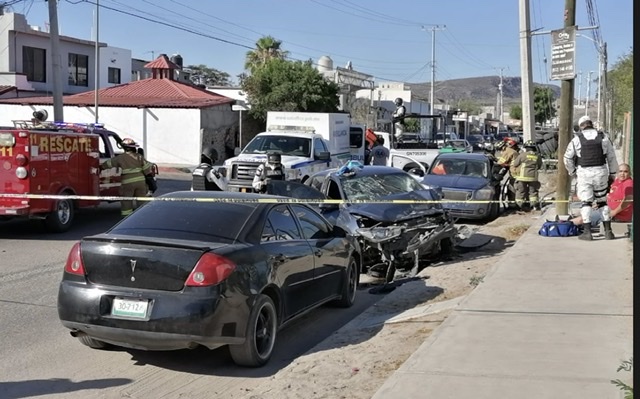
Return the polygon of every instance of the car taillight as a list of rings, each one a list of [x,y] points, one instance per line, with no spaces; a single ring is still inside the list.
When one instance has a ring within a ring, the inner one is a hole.
[[[228,259],[222,256],[208,252],[201,256],[196,265],[190,274],[186,281],[186,286],[197,287],[210,286],[218,284],[226,279],[235,269],[236,265]]]
[[[15,156],[16,164],[19,166],[25,166],[28,162],[28,158],[23,154],[19,154]]]
[[[69,253],[65,266],[65,272],[76,275],[85,276],[85,269],[82,261],[81,254],[81,247],[80,242],[77,242],[72,248]]]

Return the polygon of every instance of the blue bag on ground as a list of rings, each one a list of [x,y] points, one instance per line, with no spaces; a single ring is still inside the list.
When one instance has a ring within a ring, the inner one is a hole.
[[[549,237],[566,237],[577,236],[581,234],[581,228],[569,220],[556,220],[551,221],[547,220],[542,226],[539,231],[539,235]]]

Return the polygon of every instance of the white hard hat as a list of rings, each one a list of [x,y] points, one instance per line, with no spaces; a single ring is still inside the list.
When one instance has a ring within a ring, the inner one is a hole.
[[[587,115],[583,115],[585,116],[580,117],[578,123],[579,126],[581,126],[585,123],[588,122],[592,122],[591,118]]]

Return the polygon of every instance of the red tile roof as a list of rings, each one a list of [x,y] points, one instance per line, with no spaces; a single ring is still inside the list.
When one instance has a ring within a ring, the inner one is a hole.
[[[178,70],[182,68],[170,60],[165,54],[161,54],[157,59],[146,64],[144,67],[150,69],[169,69]]]
[[[210,92],[192,85],[171,80],[165,78],[161,79],[149,78],[103,89],[98,91],[99,106],[128,107],[179,108],[204,108],[219,105],[233,103],[233,99]],[[91,106],[95,103],[95,91],[88,91],[79,94],[64,96],[63,101],[64,105]],[[28,105],[53,105],[53,97],[26,97],[22,98],[1,99],[0,103]]]

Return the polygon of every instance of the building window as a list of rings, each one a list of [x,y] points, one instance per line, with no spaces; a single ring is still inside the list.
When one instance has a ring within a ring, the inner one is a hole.
[[[68,84],[74,86],[88,86],[88,56],[84,55],[69,53],[69,73]]]
[[[119,84],[121,83],[121,71],[119,68],[115,68],[109,67],[108,70],[108,83]]]
[[[40,82],[46,82],[46,51],[45,49],[23,46],[23,72],[27,77],[27,81]]]

